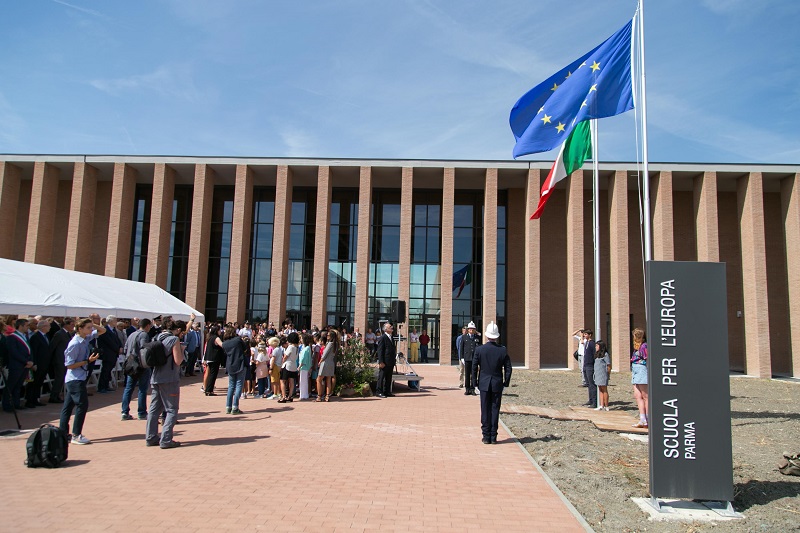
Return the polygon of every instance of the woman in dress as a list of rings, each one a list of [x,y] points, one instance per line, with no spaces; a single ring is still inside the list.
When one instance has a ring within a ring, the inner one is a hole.
[[[333,390],[333,382],[335,374],[335,360],[339,345],[339,338],[337,332],[334,331],[329,333],[324,331],[321,335],[321,341],[325,346],[320,359],[319,373],[317,382],[318,396],[317,401],[329,401]]]
[[[312,366],[312,359],[311,336],[306,333],[303,333],[302,338],[302,347],[300,351],[298,362],[300,398],[300,401],[309,400],[309,377]]]
[[[644,332],[641,328],[637,328],[632,331],[634,349],[631,360],[632,383],[634,387],[634,394],[639,410],[639,422],[632,427],[640,428],[648,428],[648,379],[647,368],[648,350]]]
[[[220,327],[214,324],[210,329],[206,339],[206,347],[202,362],[205,368],[203,388],[205,396],[215,396],[214,389],[223,355],[222,354],[222,341],[220,337]]]
[[[608,390],[608,386],[611,368],[611,363],[609,353],[608,354],[606,343],[599,339],[596,343],[595,352],[594,369],[593,371],[595,384],[598,388],[598,405],[594,410],[603,410],[608,411],[609,399]]]

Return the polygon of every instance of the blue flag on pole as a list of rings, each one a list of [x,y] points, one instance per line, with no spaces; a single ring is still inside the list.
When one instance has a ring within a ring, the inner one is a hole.
[[[633,99],[631,75],[631,45],[633,19],[626,25],[597,47],[529,91],[517,101],[510,113],[510,125],[517,142],[513,151],[514,158],[529,154],[548,151],[562,145],[576,125],[583,120],[611,117],[633,109]]]

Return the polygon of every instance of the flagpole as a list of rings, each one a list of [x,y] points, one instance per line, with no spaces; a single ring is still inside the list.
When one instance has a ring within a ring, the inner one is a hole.
[[[598,119],[591,119],[591,138],[593,166],[593,226],[594,248],[594,304],[595,326],[595,339],[601,339],[600,300],[600,257],[599,252],[600,248],[599,229],[599,178],[598,145]]]
[[[644,219],[644,253],[646,262],[652,260],[651,252],[652,248],[651,239],[650,196],[648,152],[647,129],[646,81],[645,70],[644,23],[643,0],[639,0],[639,63],[641,108],[643,155],[643,184],[644,206],[643,221]]]

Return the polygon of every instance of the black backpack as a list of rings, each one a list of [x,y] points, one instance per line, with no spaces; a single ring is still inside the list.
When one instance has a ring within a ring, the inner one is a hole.
[[[138,380],[147,369],[142,362],[141,355],[140,337],[147,334],[141,331],[138,331],[132,335],[138,336],[133,339],[131,346],[131,351],[127,355],[126,359],[123,366],[123,371],[126,376],[131,376],[134,380]]]
[[[69,443],[68,436],[59,428],[49,424],[43,424],[40,428],[34,431],[29,437],[26,444],[27,456],[26,465],[31,468],[39,467],[56,468],[68,458],[68,447]]]
[[[162,366],[167,363],[167,354],[161,339],[159,341],[160,334],[157,338],[145,343],[141,350],[140,360],[146,368],[154,368]]]

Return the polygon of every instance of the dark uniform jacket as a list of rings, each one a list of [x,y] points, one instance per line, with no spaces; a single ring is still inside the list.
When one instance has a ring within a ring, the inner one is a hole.
[[[468,333],[461,336],[461,353],[459,354],[459,358],[464,359],[465,362],[469,362],[473,361],[473,355],[475,351],[481,344],[481,339],[477,333],[471,336]]]
[[[495,342],[488,342],[475,349],[472,370],[472,382],[475,383],[478,376],[478,370],[480,367],[480,377],[477,383],[477,388],[482,391],[489,392],[502,392],[504,387],[509,386],[512,370],[510,358],[505,347],[500,345]]]

